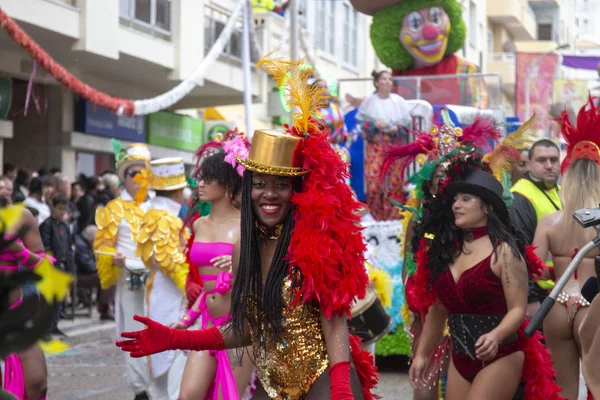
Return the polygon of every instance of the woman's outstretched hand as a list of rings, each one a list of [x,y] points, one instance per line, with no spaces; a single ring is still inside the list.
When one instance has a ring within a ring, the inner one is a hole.
[[[129,352],[132,358],[139,358],[158,353],[170,350],[171,341],[171,329],[149,318],[137,315],[133,319],[147,326],[147,328],[143,330],[127,332],[122,332],[121,336],[132,340],[117,341],[116,346],[121,348],[124,352]]]

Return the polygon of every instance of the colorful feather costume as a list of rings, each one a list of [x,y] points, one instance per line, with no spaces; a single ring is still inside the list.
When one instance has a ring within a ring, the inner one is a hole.
[[[403,210],[404,232],[409,228],[409,223],[413,214],[418,221],[421,211],[421,204],[426,196],[427,185],[432,179],[438,165],[447,163],[454,156],[463,152],[469,152],[475,149],[481,149],[485,151],[491,151],[491,143],[496,142],[501,136],[501,132],[493,123],[491,119],[478,117],[473,124],[462,129],[454,126],[447,109],[443,109],[437,112],[432,128],[427,132],[414,132],[416,139],[413,143],[405,145],[392,147],[388,150],[387,155],[381,170],[381,176],[385,180],[393,164],[400,163],[401,180],[407,175],[407,168],[417,162],[422,167],[405,181],[416,186],[407,202],[403,204],[398,198],[391,200]],[[407,276],[411,276],[416,267],[412,259],[412,253],[406,250],[407,244],[402,236],[401,248],[403,249],[404,267],[409,269]],[[415,309],[408,303],[408,309],[402,310],[405,329],[409,331],[414,320],[413,315],[408,311]],[[415,337],[416,333],[412,332],[411,336]]]

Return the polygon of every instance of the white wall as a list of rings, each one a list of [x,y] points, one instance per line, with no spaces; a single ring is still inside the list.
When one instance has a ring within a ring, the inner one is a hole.
[[[467,37],[464,48],[458,53],[464,58],[484,70],[489,50],[488,47],[488,31],[487,8],[487,1],[471,0],[462,0],[463,14],[463,19],[467,27]]]

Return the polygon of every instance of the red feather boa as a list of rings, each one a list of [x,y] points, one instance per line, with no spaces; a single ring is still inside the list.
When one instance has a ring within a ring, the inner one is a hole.
[[[407,282],[405,291],[406,295],[406,302],[411,312],[420,315],[423,320],[428,312],[428,308],[435,303],[435,298],[430,288],[430,271],[428,265],[428,257],[426,249],[426,239],[422,238],[420,242],[418,251],[415,254],[416,271],[414,275],[410,277]]]
[[[350,334],[350,343],[352,359],[360,381],[363,390],[364,400],[372,400],[380,398],[380,396],[374,395],[371,391],[377,386],[379,374],[375,365],[373,355],[369,352],[361,348],[361,338]]]
[[[555,373],[549,351],[541,341],[543,337],[537,330],[532,338],[526,337],[523,332],[529,321],[525,320],[518,331],[519,336],[521,339],[522,348],[525,357],[523,371],[523,379],[525,383],[525,400],[560,400],[564,398],[559,395],[561,389],[554,380]]]
[[[365,249],[360,223],[360,218],[357,212],[361,205],[345,181],[349,174],[347,165],[328,142],[324,132],[312,132],[300,144],[299,155],[302,159],[304,169],[310,171],[303,182],[301,192],[293,194],[292,201],[296,208],[295,215],[295,225],[290,242],[288,253],[291,277],[292,267],[301,270],[303,279],[302,284],[296,294],[293,304],[301,300],[306,303],[319,302],[321,312],[328,318],[343,314],[350,316],[351,305],[355,297],[364,298],[368,284],[368,279],[364,265],[363,253]],[[290,133],[298,135],[293,129]]]

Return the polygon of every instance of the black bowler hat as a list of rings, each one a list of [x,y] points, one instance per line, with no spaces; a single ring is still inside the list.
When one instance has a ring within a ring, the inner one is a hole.
[[[508,225],[509,217],[508,209],[503,199],[503,188],[500,182],[493,176],[485,171],[475,170],[470,173],[464,180],[452,182],[446,187],[446,193],[451,197],[459,193],[465,193],[474,195],[481,198],[485,202],[491,205],[494,210],[498,215],[501,221]]]

